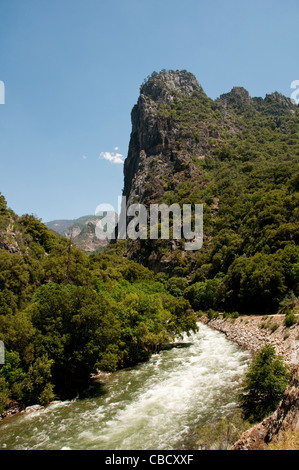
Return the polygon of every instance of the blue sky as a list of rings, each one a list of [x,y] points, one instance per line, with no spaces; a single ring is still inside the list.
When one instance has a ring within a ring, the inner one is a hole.
[[[123,160],[127,154],[131,128],[130,112],[138,98],[140,85],[147,76],[162,69],[185,69],[193,73],[208,95],[213,99],[237,86],[244,86],[252,96],[263,96],[276,90],[290,97],[290,82],[299,79],[298,40],[299,0],[108,0],[0,0],[0,79],[5,85],[5,104],[0,104],[0,190],[16,214],[32,213],[46,222],[58,218],[74,218],[93,213],[99,204],[110,203],[117,209],[117,198],[123,187]]]

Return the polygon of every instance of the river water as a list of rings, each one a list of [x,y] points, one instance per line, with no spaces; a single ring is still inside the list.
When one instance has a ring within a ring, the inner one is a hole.
[[[42,409],[29,413],[23,413],[4,419],[0,424],[0,449],[28,450],[33,449],[43,450],[52,449],[91,450],[195,450],[196,446],[193,429],[207,422],[229,414],[236,406],[236,396],[249,359],[249,353],[241,349],[226,339],[224,335],[199,323],[199,331],[183,339],[189,344],[185,347],[167,350],[155,355],[146,363],[108,375],[95,384],[92,395],[87,398],[54,403]]]

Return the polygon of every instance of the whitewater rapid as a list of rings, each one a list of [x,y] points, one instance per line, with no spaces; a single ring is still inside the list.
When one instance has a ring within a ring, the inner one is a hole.
[[[83,399],[54,403],[43,409],[5,419],[0,425],[0,449],[19,449],[128,450],[163,450],[195,449],[196,443],[192,441],[193,429],[219,417],[228,415],[236,406],[236,398],[249,358],[249,353],[226,339],[224,335],[198,323],[198,332],[183,338],[189,345],[183,348],[174,348],[155,355],[147,362],[109,375],[96,384],[93,396]]]

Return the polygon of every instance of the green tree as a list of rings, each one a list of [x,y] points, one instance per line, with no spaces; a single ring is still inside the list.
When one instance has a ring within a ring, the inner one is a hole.
[[[115,371],[115,366],[120,360],[120,356],[117,352],[120,335],[120,323],[115,314],[116,303],[106,292],[97,292],[86,286],[80,286],[49,283],[39,288],[28,310],[31,315],[33,325],[36,331],[34,342],[36,355],[40,357],[47,356],[52,362],[51,370],[52,374],[51,382],[55,385],[55,393],[62,396],[70,395],[87,384],[89,374],[102,364],[101,360],[105,357],[105,368]],[[107,362],[107,357],[111,358],[110,369]],[[105,354],[109,348],[109,355]]]
[[[226,304],[229,308],[251,313],[273,313],[277,308],[281,299],[286,291],[283,263],[276,259],[276,255],[258,253],[251,257],[242,256],[238,258],[232,263],[224,280]]]
[[[1,366],[0,371],[0,395],[3,395],[2,401],[4,402],[4,400],[8,401],[12,399],[23,400],[24,396],[23,392],[25,373],[21,366],[20,362],[20,358],[18,353],[14,351],[10,352],[6,350],[5,355],[5,364]]]
[[[5,198],[1,193],[0,191],[0,213],[1,215],[5,213],[6,213],[7,209],[7,204]]]
[[[276,409],[282,397],[287,385],[289,377],[289,371],[287,367],[284,363],[281,357],[276,355],[273,345],[265,345],[255,356],[249,368],[244,380],[243,389],[240,398],[240,405],[245,419],[252,423],[259,422]]]
[[[284,324],[287,328],[288,328],[297,323],[297,318],[293,311],[289,309],[287,309],[285,313]]]
[[[167,288],[171,295],[176,296],[174,297],[179,297],[183,295],[184,291],[188,286],[188,282],[186,278],[178,277],[173,277],[169,279],[167,284]]]
[[[54,360],[49,360],[46,355],[36,359],[36,361],[32,364],[31,364],[24,380],[24,388],[23,392],[25,401],[29,403],[39,402],[43,405],[47,404],[55,398],[54,391],[54,386],[51,382],[51,370]]]
[[[0,316],[2,315],[11,314],[15,314],[17,310],[17,298],[10,290],[6,289],[2,290],[4,291],[0,291]]]
[[[184,293],[184,297],[189,300],[193,308],[197,310],[206,310],[212,308],[217,308],[220,302],[222,290],[222,284],[223,276],[219,273],[215,278],[204,281],[197,282],[190,286],[186,288]]]

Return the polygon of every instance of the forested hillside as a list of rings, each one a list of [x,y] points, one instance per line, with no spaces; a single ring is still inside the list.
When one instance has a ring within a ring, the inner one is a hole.
[[[56,235],[37,219],[30,215],[19,217],[7,208],[4,196],[0,195],[0,337],[5,346],[5,364],[0,367],[0,412],[14,400],[24,404],[47,403],[55,398],[72,397],[87,386],[90,374],[98,370],[111,371],[148,359],[153,352],[159,350],[163,343],[171,341],[175,335],[196,329],[195,317],[187,300],[172,296],[164,285],[157,281],[149,269],[116,255],[99,254],[88,256],[73,246],[64,238]]]
[[[279,307],[294,300],[299,293],[299,113],[298,108],[291,100],[276,92],[261,98],[251,98],[244,88],[238,87],[214,101],[207,97],[193,75],[185,71],[163,71],[159,74],[155,73],[142,85],[139,100],[132,112],[132,132],[128,157],[125,163],[125,194],[129,202],[178,204],[203,204],[203,224],[204,242],[201,251],[185,252],[183,240],[139,240],[138,243],[129,241],[125,249],[129,256],[156,271],[162,271],[189,301],[196,310],[216,309],[244,313],[276,313]]]

